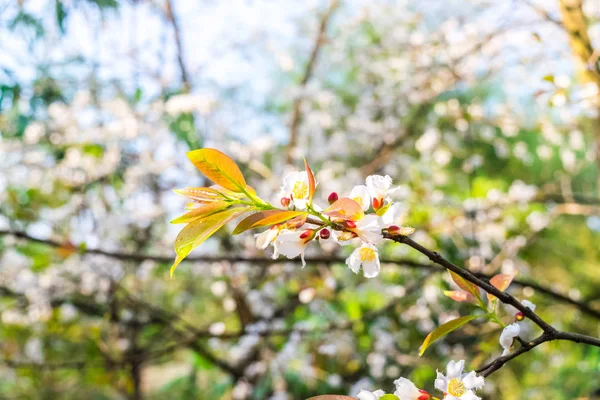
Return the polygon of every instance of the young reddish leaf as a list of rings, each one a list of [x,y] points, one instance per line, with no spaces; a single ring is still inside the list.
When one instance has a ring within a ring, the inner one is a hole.
[[[309,202],[312,206],[312,200],[315,192],[316,184],[314,175],[305,158],[304,160],[305,168],[307,173],[309,186],[309,197],[308,195]]]
[[[213,234],[226,223],[236,217],[252,209],[251,207],[238,207],[228,209],[194,221],[185,226],[176,238],[174,245],[177,256],[170,270],[170,275],[172,276],[176,268],[183,259],[188,256],[191,251],[198,246]]]
[[[304,213],[304,214],[298,216],[287,221],[285,225],[287,229],[293,229],[291,230],[297,229],[303,226],[306,222],[308,218],[308,214]]]
[[[497,288],[499,291],[504,291],[508,288],[515,276],[516,275],[502,274],[498,274],[490,279],[490,284]],[[487,296],[490,302],[495,300],[496,298],[494,295],[487,293]]]
[[[354,221],[362,219],[364,216],[364,212],[361,206],[355,201],[349,198],[341,198],[336,201],[329,207],[322,212],[324,214],[336,219],[346,220],[350,220]]]
[[[471,315],[469,316],[464,316],[450,321],[438,327],[427,336],[422,344],[420,348],[419,356],[422,356],[428,347],[435,342],[444,336],[448,334],[461,327],[472,320],[478,318],[478,316]]]
[[[187,223],[191,222],[200,218],[206,217],[217,212],[222,210],[228,207],[229,203],[221,201],[217,201],[213,202],[204,204],[181,216],[171,221],[172,224],[176,224]]]
[[[215,149],[205,148],[188,152],[187,155],[192,162],[205,176],[216,184],[221,186],[234,192],[242,192],[247,186],[244,178],[238,166],[233,160],[223,153]]]
[[[457,274],[452,271],[449,271],[452,279],[461,289],[473,295],[475,299],[480,299],[480,292],[478,286],[466,280]]]
[[[181,195],[185,196],[197,202],[203,203],[210,202],[218,201],[224,199],[220,192],[212,188],[198,187],[200,188],[193,188],[175,189],[174,192]]]
[[[474,297],[470,293],[463,291],[445,291],[442,293],[448,297],[458,302],[465,302],[474,303],[476,302]]]
[[[240,222],[233,231],[232,234],[236,235],[250,229],[265,226],[269,226],[281,223],[306,213],[301,211],[273,210],[267,210],[255,213],[247,217]]]

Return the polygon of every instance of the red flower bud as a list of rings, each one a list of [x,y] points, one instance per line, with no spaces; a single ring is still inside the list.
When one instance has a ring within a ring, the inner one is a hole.
[[[299,237],[304,243],[306,243],[311,240],[316,236],[316,234],[315,230],[311,229],[308,229],[304,231]]]
[[[524,320],[525,316],[524,316],[523,312],[519,312],[515,315],[515,319],[516,321],[520,321]]]
[[[291,201],[290,198],[284,197],[280,199],[280,201],[283,207],[287,208],[290,204]]]
[[[352,229],[356,228],[356,224],[355,222],[350,220],[346,220],[345,222],[344,220],[344,224],[347,228]]]
[[[330,238],[330,231],[327,229],[322,229],[319,233],[321,239],[325,240]]]
[[[401,232],[401,228],[396,225],[392,225],[388,227],[388,233],[391,235],[399,235]]]
[[[421,396],[418,397],[417,400],[427,400],[431,399],[431,397],[429,393],[427,391],[423,390],[419,390],[419,393],[421,393]]]
[[[329,195],[328,200],[328,201],[330,205],[337,201],[339,197],[337,193],[335,192],[333,192]]]

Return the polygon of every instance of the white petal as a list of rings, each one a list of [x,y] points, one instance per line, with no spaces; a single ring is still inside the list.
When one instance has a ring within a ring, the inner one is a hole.
[[[349,197],[354,200],[361,205],[364,211],[368,210],[370,206],[371,200],[368,190],[367,186],[363,185],[356,185],[351,191]]]
[[[474,391],[468,390],[464,395],[460,396],[460,400],[481,400],[481,398],[474,394],[476,393],[472,392]]]
[[[351,270],[355,273],[356,273],[360,270],[361,262],[359,254],[360,248],[356,248],[350,256],[346,259],[346,263]]]
[[[402,400],[415,400],[422,395],[412,381],[403,377],[402,377],[394,381],[396,388],[394,395],[398,396]]]
[[[449,395],[447,395],[442,399],[445,400],[459,400],[463,397],[459,398],[458,398],[454,396],[447,394]]]
[[[483,377],[476,374],[475,371],[471,371],[462,378],[462,380],[466,388],[471,390],[475,389],[479,389],[483,387],[485,385],[485,381]]]
[[[460,378],[464,368],[464,366],[465,360],[461,360],[457,362],[455,361],[450,361],[447,366],[447,373],[446,375],[449,380],[455,378]]]
[[[300,232],[296,231],[282,230],[275,242],[275,246],[277,254],[281,254],[289,258],[294,258],[300,255],[304,252],[305,245],[299,238]]]
[[[437,377],[434,382],[434,387],[438,390],[444,392],[448,391],[447,390],[448,383],[448,379],[442,374],[438,371],[437,373]]]
[[[288,258],[294,258],[302,254],[304,246],[302,244],[293,242],[279,242],[278,245],[278,252]]]
[[[381,233],[379,232],[375,232],[367,230],[356,230],[355,232],[359,237],[359,238],[365,242],[373,244],[378,244],[382,242],[383,241],[383,237]]]
[[[401,226],[403,221],[402,220],[403,208],[401,204],[397,203],[393,203],[384,214],[381,218],[383,223],[385,227],[389,227],[390,225],[394,225]]]
[[[516,322],[505,327],[502,332],[499,339],[499,344],[503,347],[504,351],[503,355],[509,354],[507,353],[512,344],[515,337],[517,337],[520,333],[520,325]]]
[[[392,183],[392,178],[388,175],[384,176],[378,175],[371,175],[366,178],[366,186],[368,187],[371,197],[380,197],[377,195],[383,194],[383,198],[387,192],[391,187]]]
[[[378,390],[374,392],[364,391],[366,390],[361,390],[358,394],[357,396],[359,400],[376,400],[383,396],[386,393],[381,390]]]
[[[270,243],[274,241],[279,233],[279,229],[275,228],[271,228],[267,230],[255,235],[256,239],[256,246],[258,249],[262,249],[264,250]]]
[[[377,276],[380,270],[380,261],[378,256],[376,252],[376,258],[372,261],[368,262],[364,262],[362,263],[364,275],[367,278],[373,278]]]
[[[522,305],[528,308],[532,311],[535,311],[536,307],[537,306],[528,300],[524,300],[520,303],[522,303]]]
[[[308,199],[298,199],[294,198],[293,203],[296,207],[298,209],[302,210],[306,209],[308,203]]]

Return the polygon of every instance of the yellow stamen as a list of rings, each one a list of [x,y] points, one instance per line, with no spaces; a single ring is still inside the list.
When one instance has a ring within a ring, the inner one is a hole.
[[[374,260],[375,260],[376,256],[377,256],[375,250],[372,249],[367,247],[364,247],[359,250],[359,256],[361,261],[364,262],[370,262]]]
[[[309,189],[307,184],[303,181],[299,181],[294,184],[294,187],[292,191],[293,197],[296,199],[302,199],[307,197],[309,193]]]
[[[449,394],[455,397],[459,397],[465,394],[466,393],[466,389],[463,383],[460,379],[454,378],[449,381],[448,386],[448,394]]]
[[[362,197],[355,197],[351,199],[353,200],[357,203],[362,207],[364,207],[364,201]]]

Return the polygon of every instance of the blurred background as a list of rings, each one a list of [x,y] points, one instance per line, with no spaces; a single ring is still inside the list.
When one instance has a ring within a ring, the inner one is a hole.
[[[168,270],[174,257],[173,240],[181,227],[168,222],[184,212],[185,200],[171,189],[206,184],[184,155],[189,149],[216,147],[237,161],[257,193],[275,203],[284,173],[301,168],[304,155],[318,175],[318,200],[323,206],[331,190],[344,194],[370,174],[389,174],[401,188],[396,197],[406,208],[406,223],[417,228],[413,238],[480,274],[520,272],[509,291],[537,304],[540,315],[560,329],[600,336],[600,101],[600,2],[589,0],[462,0],[338,0],[128,0],[2,0],[0,10],[0,399],[302,399],[324,393],[356,394],[360,388],[392,390],[392,381],[402,375],[432,392],[436,368],[443,370],[449,359],[463,359],[474,369],[500,354],[498,327],[475,321],[438,342],[419,359],[418,348],[426,334],[445,321],[472,312],[472,305],[455,303],[442,293],[453,287],[447,274],[428,268],[427,260],[407,247],[391,244],[381,246],[382,273],[370,280],[351,272],[343,262],[353,248],[309,246],[306,269],[296,260],[271,260],[271,251],[256,251],[251,231],[232,238],[230,225],[197,249],[169,281]],[[600,387],[600,349],[567,342],[544,344],[510,363],[492,376],[481,395],[487,399],[592,399]],[[524,337],[533,337],[537,329],[528,325]]]

